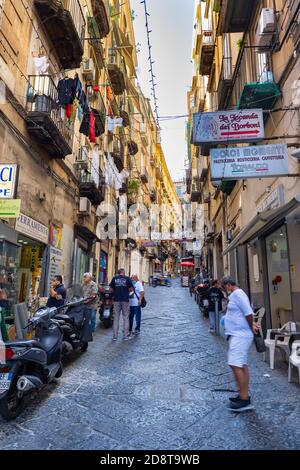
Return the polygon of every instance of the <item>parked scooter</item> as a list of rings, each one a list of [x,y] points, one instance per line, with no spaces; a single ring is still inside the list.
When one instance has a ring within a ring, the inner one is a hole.
[[[197,286],[198,299],[198,303],[200,310],[203,315],[203,317],[208,318],[209,316],[209,302],[208,293],[210,286],[209,280],[205,280],[205,281]]]
[[[105,328],[110,328],[113,324],[113,294],[108,284],[107,286],[103,286],[100,290],[100,300],[101,302],[99,310],[99,316],[100,320]]]
[[[61,360],[63,340],[63,332],[59,324],[54,318],[57,313],[57,308],[42,308],[37,311],[26,327],[36,331],[34,340],[25,340],[8,342],[4,343],[6,363],[0,366],[0,414],[6,420],[10,420],[15,418],[20,414],[24,407],[25,403],[25,396],[31,392],[40,389],[62,375],[62,369]]]
[[[55,315],[55,319],[58,321],[63,332],[63,348],[62,352],[64,357],[73,350],[78,350],[85,352],[88,348],[89,342],[93,341],[93,338],[90,326],[90,320],[87,314],[87,307],[85,303],[86,299],[84,298],[81,286],[76,286],[69,289],[69,295],[71,295],[71,301],[66,306],[64,310],[62,309]]]

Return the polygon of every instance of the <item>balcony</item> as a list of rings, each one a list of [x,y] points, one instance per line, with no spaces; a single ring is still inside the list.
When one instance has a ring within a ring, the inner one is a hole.
[[[28,77],[30,83],[27,94],[27,101],[26,105],[27,117],[26,122],[28,131],[43,147],[52,158],[62,158],[72,153],[73,137],[73,126],[69,124],[67,120],[62,120],[60,111],[57,107],[58,94],[57,89],[52,78],[48,75],[32,75]]]
[[[110,31],[110,25],[109,14],[106,7],[105,1],[101,0],[92,0],[92,6],[94,17],[98,27],[100,38],[102,39],[108,35]]]
[[[198,178],[193,178],[193,181],[191,191],[191,202],[196,202],[196,203],[200,202],[201,198],[201,190]]]
[[[115,137],[114,140],[113,145],[113,149],[111,153],[112,156],[114,160],[114,162],[119,172],[121,172],[124,168],[124,147],[122,143],[119,139]]]
[[[150,198],[151,202],[156,202],[157,197],[157,193],[155,189],[151,189],[150,192]]]
[[[140,173],[141,181],[144,183],[148,183],[149,181],[149,175],[147,170],[144,166],[141,170],[141,175]]]
[[[221,70],[218,86],[217,92],[218,96],[218,109],[220,110],[225,109],[230,95],[232,84],[233,74],[232,61],[232,57],[224,57],[222,61],[222,65]]]
[[[273,74],[267,63],[263,71],[259,70],[258,61],[258,55],[252,48],[243,47],[239,55],[233,78],[233,101],[238,104],[238,109],[254,108],[258,107],[264,110],[269,110],[273,108],[278,98],[281,97],[281,92],[278,86],[274,81]]]
[[[213,64],[214,54],[215,50],[214,39],[214,35],[212,30],[203,30],[201,34],[201,38],[200,61],[200,74],[203,75],[209,76],[211,72]]]
[[[147,132],[146,125],[146,123],[142,122],[140,125],[140,132],[141,140],[143,144],[143,145],[147,147],[149,143]]]
[[[79,193],[80,197],[86,197],[90,200],[93,205],[99,205],[105,198],[105,184],[102,174],[99,179],[99,184],[94,180],[96,179],[93,175],[91,171],[81,170],[79,177]]]
[[[156,167],[156,179],[160,181],[162,181],[162,176],[163,178],[162,171],[161,167]]]
[[[246,32],[249,27],[251,19],[255,11],[256,7],[260,2],[257,0],[222,0],[219,16],[218,35],[226,33],[231,33]]]
[[[85,21],[79,0],[34,0],[34,4],[38,15],[47,34],[52,43],[62,68],[67,69],[72,69],[79,68],[82,60],[84,48]]]
[[[124,93],[126,87],[125,80],[125,74],[124,65],[122,62],[122,58],[118,51],[113,49],[109,49],[108,70],[109,78],[115,95],[120,95]]]
[[[138,152],[138,146],[132,139],[128,144],[128,149],[129,153],[131,156],[135,156]]]

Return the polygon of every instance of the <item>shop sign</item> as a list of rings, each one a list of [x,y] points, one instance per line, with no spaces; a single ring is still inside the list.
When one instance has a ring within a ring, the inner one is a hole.
[[[45,244],[48,244],[49,234],[49,228],[45,226],[39,222],[21,213],[16,221],[15,230],[22,234],[39,241]]]
[[[16,218],[20,216],[21,200],[19,199],[0,199],[0,218],[5,219],[12,218]]]
[[[267,195],[259,205],[256,209],[256,213],[260,213],[269,210],[277,208],[282,206],[285,202],[284,193],[284,189],[283,185],[279,185],[279,186]]]
[[[58,249],[62,249],[62,232],[63,228],[60,226],[53,223],[50,224],[49,241],[50,245]]]
[[[0,199],[12,199],[16,196],[16,191],[18,175],[18,165],[14,164],[0,164]]]
[[[193,144],[198,145],[209,143],[215,144],[241,142],[249,142],[263,140],[264,138],[264,131],[263,114],[262,109],[250,109],[246,110],[241,110],[201,113],[195,113],[193,119]]]
[[[284,144],[277,144],[275,145],[269,145],[246,147],[235,147],[220,149],[213,149],[210,151],[211,163],[211,172],[213,180],[233,180],[253,178],[264,178],[278,176],[284,176],[288,175],[288,159],[287,146]]]
[[[49,250],[49,261],[48,274],[46,287],[47,291],[47,294],[49,294],[50,287],[52,279],[57,275],[62,275],[62,250],[56,248],[50,245]]]

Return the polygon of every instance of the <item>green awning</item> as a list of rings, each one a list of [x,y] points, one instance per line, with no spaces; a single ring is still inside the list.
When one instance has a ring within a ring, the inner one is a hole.
[[[221,192],[222,192],[225,194],[230,195],[234,188],[236,183],[236,180],[223,180],[221,185],[220,188]]]
[[[255,108],[261,108],[265,110],[269,110],[273,108],[274,105],[278,98],[282,95],[280,90],[277,84],[273,82],[265,82],[263,83],[256,82],[252,83],[246,83],[244,86],[238,105],[238,109]]]

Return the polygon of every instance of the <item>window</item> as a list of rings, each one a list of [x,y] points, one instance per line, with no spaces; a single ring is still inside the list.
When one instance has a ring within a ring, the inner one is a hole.
[[[260,53],[257,55],[258,59],[258,81],[261,83],[269,82],[273,82],[273,74],[271,70],[270,64],[269,57],[267,53]]]

